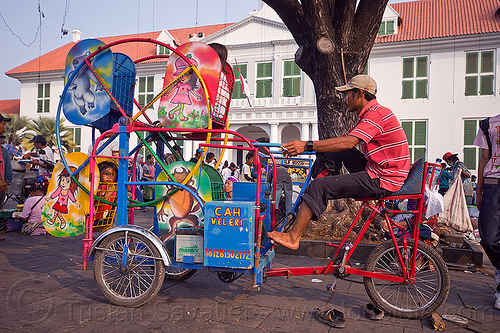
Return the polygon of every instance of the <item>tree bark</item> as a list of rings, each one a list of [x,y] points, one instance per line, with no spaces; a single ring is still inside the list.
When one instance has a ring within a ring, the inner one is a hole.
[[[346,106],[343,100],[343,95],[335,90],[336,86],[343,85],[352,77],[363,72],[375,40],[388,0],[360,0],[357,6],[355,0],[262,0],[273,8],[288,28],[297,43],[299,48],[295,56],[296,63],[312,80],[315,90],[317,105],[318,130],[320,139],[325,139],[342,135],[355,125],[358,119],[356,114],[347,112]],[[333,48],[322,52],[318,48],[317,44],[320,40],[326,43],[331,41]]]

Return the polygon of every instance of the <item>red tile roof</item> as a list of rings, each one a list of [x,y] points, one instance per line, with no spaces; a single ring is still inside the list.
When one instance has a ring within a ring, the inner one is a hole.
[[[375,43],[385,43],[466,35],[482,34],[500,32],[500,17],[496,12],[500,5],[500,0],[421,0],[391,4],[391,6],[400,16],[401,23],[398,27],[398,34],[377,37]],[[63,70],[66,56],[75,42],[71,42],[42,56],[10,70],[5,74],[12,75],[23,73]],[[194,35],[202,32],[208,36],[230,25],[232,23],[168,30],[179,46],[189,40],[189,33]],[[151,43],[130,43],[118,45],[111,49],[115,52],[124,52],[134,60],[147,56],[156,54],[156,46]],[[98,38],[106,44],[121,39],[140,37],[156,39],[160,32],[155,32]]]
[[[0,113],[7,115],[13,115],[11,114],[19,115],[20,113],[20,99],[10,99],[8,100],[0,100]]]
[[[23,73],[64,70],[66,56],[70,50],[75,44],[75,42],[71,42],[54,50],[6,72],[5,75],[13,75]],[[119,52],[124,53],[131,57],[134,61],[141,58],[149,56],[156,55],[156,45],[152,43],[123,43],[115,46],[111,48],[113,52]],[[197,34],[200,32],[204,33],[204,36],[208,36],[232,24],[233,23],[223,24],[195,27],[167,30],[179,46],[189,40],[189,34]],[[107,44],[119,40],[133,38],[147,38],[156,39],[161,31],[106,37],[100,37],[96,38]],[[157,62],[166,61],[166,58],[153,60],[153,62]]]
[[[391,4],[390,6],[400,15],[401,23],[398,28],[398,33],[396,34],[376,38],[376,43],[384,43],[426,39],[500,32],[500,17],[496,12],[500,6],[500,0],[422,0],[418,1]]]

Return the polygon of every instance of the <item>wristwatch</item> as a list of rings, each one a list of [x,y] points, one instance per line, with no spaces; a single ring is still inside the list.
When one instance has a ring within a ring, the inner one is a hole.
[[[306,151],[311,152],[315,151],[314,150],[313,146],[313,142],[314,141],[311,140],[307,141],[306,146]]]

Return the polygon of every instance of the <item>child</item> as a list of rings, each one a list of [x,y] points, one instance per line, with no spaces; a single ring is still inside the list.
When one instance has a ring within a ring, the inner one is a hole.
[[[100,182],[97,193],[98,197],[106,200],[112,202],[116,202],[117,190],[117,180],[118,170],[116,164],[110,161],[105,161],[98,164],[98,166],[100,173]],[[116,210],[114,206],[100,201],[95,202],[95,210],[94,221],[102,220],[107,218],[110,214]],[[94,226],[96,223],[94,222]]]

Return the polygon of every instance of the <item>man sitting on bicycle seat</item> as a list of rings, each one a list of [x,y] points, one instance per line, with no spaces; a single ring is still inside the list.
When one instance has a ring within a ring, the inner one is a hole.
[[[305,151],[328,152],[339,152],[351,149],[359,143],[367,163],[364,171],[341,175],[317,178],[308,187],[301,198],[302,202],[297,214],[296,220],[290,230],[286,233],[271,231],[266,236],[290,249],[297,249],[304,230],[311,219],[317,220],[327,207],[328,199],[352,198],[357,199],[369,197],[379,199],[399,190],[407,177],[410,167],[410,161],[409,148],[405,133],[396,117],[391,110],[380,105],[375,98],[377,90],[376,82],[370,77],[366,75],[356,75],[344,86],[336,87],[336,90],[345,92],[345,99],[349,112],[357,112],[360,118],[356,126],[344,136],[316,141],[305,141],[295,140],[281,145],[284,156],[295,156]]]

